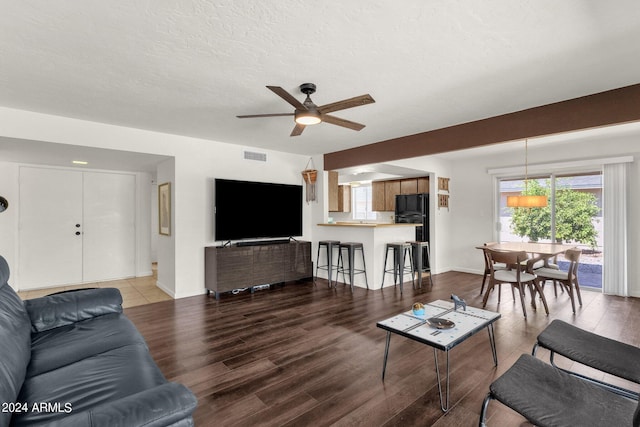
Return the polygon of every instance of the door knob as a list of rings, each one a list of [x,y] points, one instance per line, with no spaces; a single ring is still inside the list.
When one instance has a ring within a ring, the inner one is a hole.
[[[82,226],[80,224],[76,224],[75,227],[78,228]]]
[[[74,234],[77,235],[81,235],[81,232],[78,231]]]

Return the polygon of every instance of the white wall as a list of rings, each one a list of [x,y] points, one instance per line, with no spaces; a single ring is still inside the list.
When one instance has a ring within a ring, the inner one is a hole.
[[[151,267],[152,258],[151,247],[151,234],[148,232],[152,218],[151,213],[152,200],[151,196],[152,176],[147,173],[136,173],[136,268],[136,276],[149,276],[153,274]]]
[[[204,293],[204,247],[213,244],[213,208],[212,197],[213,179],[217,177],[294,184],[302,184],[301,172],[307,163],[309,157],[259,149],[252,150],[267,153],[267,163],[262,163],[243,159],[242,152],[245,147],[218,142],[85,121],[0,107],[0,136],[65,144],[70,144],[174,156],[174,175],[172,181],[173,226],[171,239],[158,238],[158,281],[177,298]],[[16,253],[14,238],[17,228],[9,224],[12,220],[11,214],[3,213],[0,217],[0,229],[3,233],[0,243],[0,250],[3,255]],[[311,225],[312,207],[305,204],[303,215],[304,232],[303,239],[311,240]],[[2,168],[0,178],[12,179],[11,173]],[[6,256],[13,271],[16,260]],[[159,174],[157,183],[164,182],[163,177]],[[161,168],[166,177],[172,174]],[[174,255],[174,262],[169,261],[172,251]],[[5,229],[8,234],[5,241]]]
[[[170,231],[169,235],[158,235],[158,229],[154,230],[157,237],[156,245],[158,268],[157,285],[167,293],[175,298],[177,294],[176,283],[176,270],[175,265],[176,243],[176,207],[175,196],[176,192],[175,173],[175,159],[171,158],[159,164],[156,171],[157,179],[156,191],[158,186],[166,183],[170,183],[170,204],[171,214]],[[157,192],[155,202],[157,203]]]
[[[158,219],[158,188],[156,179],[153,179],[151,184],[149,197],[150,197],[151,204],[150,209],[151,213],[150,228],[150,247],[151,245],[150,258],[151,262],[157,262],[158,258],[157,256],[158,238],[158,226],[159,228]]]

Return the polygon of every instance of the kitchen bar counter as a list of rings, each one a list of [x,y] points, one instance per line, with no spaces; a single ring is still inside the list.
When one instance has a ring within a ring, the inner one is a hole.
[[[371,228],[392,227],[415,227],[421,224],[394,223],[371,223],[363,222],[365,223],[351,222],[336,222],[334,223],[321,223],[316,225],[321,226],[344,227],[367,227]]]
[[[318,247],[318,240],[336,240],[344,242],[363,242],[369,289],[380,289],[383,276],[383,267],[386,244],[393,242],[403,242],[415,240],[415,227],[421,224],[393,223],[381,223],[338,222],[334,223],[325,223],[317,224],[314,233],[313,249],[314,263]],[[364,275],[358,274],[355,278],[355,286],[366,288]],[[393,287],[393,274],[387,274],[385,280],[385,287]],[[355,267],[361,269],[362,263],[360,255],[356,252]],[[411,286],[410,275],[406,274],[404,281],[404,286]],[[326,271],[320,270],[318,274],[326,279]],[[326,257],[323,252],[320,257],[322,265]],[[339,275],[338,282],[344,282],[343,275]],[[344,285],[338,284],[339,289]]]

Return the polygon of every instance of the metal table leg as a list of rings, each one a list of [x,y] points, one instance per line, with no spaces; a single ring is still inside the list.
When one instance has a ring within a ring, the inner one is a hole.
[[[403,292],[403,276],[404,270],[403,272],[404,266],[404,248],[399,248],[395,250],[394,282],[394,286],[398,279],[397,275],[400,274],[399,281],[401,295]]]
[[[328,283],[328,287],[332,289],[332,282],[333,260],[333,245],[328,243],[327,248],[327,261]],[[336,270],[336,282],[338,279],[338,273]],[[339,258],[340,260],[340,255]],[[335,287],[335,282],[334,285]]]
[[[498,366],[497,354],[496,347],[494,331],[493,327],[493,323],[492,323],[487,326],[487,330],[488,330],[491,348],[494,362],[494,366]]]
[[[386,367],[388,356],[390,341],[391,332],[387,330],[387,334],[385,348],[383,366],[382,375],[382,379],[384,382]]]
[[[434,348],[434,359],[438,384],[438,388],[441,410],[446,414],[450,409],[450,363],[449,350],[444,350],[446,357],[446,363],[445,380],[446,391],[443,391],[443,387],[438,358],[438,349]],[[498,365],[494,328],[493,327],[493,323],[487,324],[487,327],[494,363],[494,367]],[[384,355],[382,375],[382,379],[384,382],[390,344],[391,331],[387,331]]]
[[[441,383],[440,371],[438,361],[438,357],[437,352],[439,351],[434,347],[434,357],[436,369],[437,378],[438,382],[438,388],[441,408],[444,413],[447,413],[449,409],[450,385],[450,380],[449,357],[449,351],[445,351],[446,357],[446,398],[443,402],[443,393]]]

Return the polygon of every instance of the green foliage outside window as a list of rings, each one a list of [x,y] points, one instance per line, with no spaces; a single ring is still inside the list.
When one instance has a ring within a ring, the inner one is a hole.
[[[577,242],[590,245],[594,249],[597,245],[597,231],[594,225],[593,219],[599,212],[595,195],[588,193],[558,186],[556,190],[555,200],[556,212],[556,231],[555,236],[557,242]],[[551,206],[540,208],[512,208],[512,216],[511,229],[513,233],[521,237],[527,236],[531,241],[551,238]],[[538,180],[530,180],[523,194],[528,195],[541,195],[550,196],[550,185],[542,186]]]

